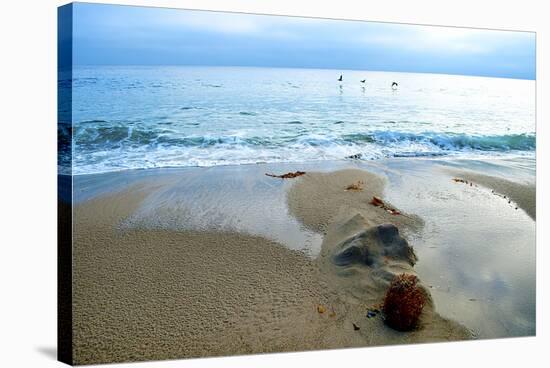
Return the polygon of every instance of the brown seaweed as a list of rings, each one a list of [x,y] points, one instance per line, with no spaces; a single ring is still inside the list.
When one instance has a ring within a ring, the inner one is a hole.
[[[369,202],[374,206],[379,207],[383,209],[393,215],[401,215],[400,211],[394,208],[387,206],[383,200],[376,196],[373,196],[372,200]]]
[[[265,173],[266,176],[284,179],[295,178],[303,175],[307,173],[302,171],[297,171],[295,172],[291,172],[280,175],[273,174],[269,173]]]
[[[393,279],[388,290],[385,295],[383,309],[385,323],[396,330],[403,331],[409,331],[417,327],[420,316],[423,308],[427,302],[427,298],[426,294],[418,285],[418,279],[415,275],[407,274],[400,274]]]

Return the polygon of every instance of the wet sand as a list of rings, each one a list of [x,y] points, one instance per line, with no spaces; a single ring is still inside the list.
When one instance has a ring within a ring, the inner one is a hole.
[[[317,303],[329,304],[316,281],[318,271],[312,261],[301,253],[265,239],[236,233],[157,230],[117,229],[116,225],[141,203],[144,192],[138,187],[122,193],[87,202],[77,207],[75,214],[76,230],[74,242],[74,355],[77,364],[180,358],[294,350],[304,350],[320,344],[323,321],[316,311]]]
[[[333,263],[333,256],[346,240],[383,223],[393,223],[416,251],[426,223],[405,201],[395,201],[387,187],[389,175],[383,175],[384,170],[372,166],[369,171],[350,163],[311,166],[303,177],[286,180],[265,177],[264,171],[281,173],[291,171],[292,165],[246,168],[221,168],[118,173],[76,180],[74,252],[74,355],[77,364],[306,350],[469,339],[473,336],[468,328],[440,315],[436,297],[425,307],[418,330],[406,333],[396,331],[384,325],[381,314],[368,319],[366,313],[381,302],[391,275],[403,272],[417,274],[423,282],[424,274],[402,259],[394,258],[377,268],[356,264],[341,266]],[[373,195],[389,198],[387,203],[403,213],[397,216],[367,203]],[[345,190],[346,186],[358,181],[364,182],[361,191]],[[220,191],[218,185],[226,187],[228,192]],[[428,283],[424,282],[426,289],[432,292]]]
[[[501,177],[485,175],[479,173],[468,171],[460,171],[457,170],[453,171],[458,178],[462,178],[469,181],[483,186],[490,189],[494,192],[510,202],[515,202],[518,208],[522,209],[532,218],[536,221],[536,188],[534,184],[519,183],[511,181]]]
[[[533,336],[536,331],[536,308],[535,221],[529,214],[530,208],[504,197],[500,191],[510,191],[513,186],[526,193],[535,187],[534,160],[520,157],[516,159],[454,160],[396,160],[379,165],[381,173],[386,176],[391,184],[386,187],[385,197],[407,211],[413,211],[424,220],[424,227],[420,232],[411,234],[406,238],[414,245],[419,260],[415,267],[423,282],[429,287],[439,313],[465,325],[474,332],[477,338],[495,338],[521,336]],[[474,179],[474,173],[478,177],[488,177],[509,187],[500,189],[483,185]],[[454,178],[468,179],[473,185],[453,181]]]

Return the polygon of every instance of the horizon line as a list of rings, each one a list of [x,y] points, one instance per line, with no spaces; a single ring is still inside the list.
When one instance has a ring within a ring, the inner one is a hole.
[[[413,71],[370,69],[331,68],[313,67],[289,66],[271,66],[249,65],[219,65],[197,64],[174,64],[170,63],[164,64],[138,64],[111,64],[105,63],[107,64],[73,64],[71,68],[80,67],[128,67],[132,66],[137,67],[197,67],[224,68],[240,68],[293,69],[331,70],[343,72],[343,71],[366,72],[398,73],[411,74],[429,74],[471,77],[505,79],[523,80],[536,81],[536,70],[533,78],[526,77],[506,76],[501,76],[481,74],[445,73],[447,72],[427,71]]]

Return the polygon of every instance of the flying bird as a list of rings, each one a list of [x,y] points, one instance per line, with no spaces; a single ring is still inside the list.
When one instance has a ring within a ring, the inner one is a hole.
[[[394,82],[393,81],[391,86],[393,90],[396,90],[398,86],[398,83]]]
[[[364,79],[359,82],[364,83],[367,81]]]
[[[338,78],[338,81],[341,81],[339,82],[343,81],[343,75],[339,75],[341,76]]]

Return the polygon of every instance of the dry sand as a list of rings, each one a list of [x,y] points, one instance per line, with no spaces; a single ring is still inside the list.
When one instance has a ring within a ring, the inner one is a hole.
[[[316,308],[319,303],[327,304],[317,277],[318,271],[313,262],[301,253],[261,238],[232,233],[178,232],[163,230],[117,230],[116,225],[136,208],[144,194],[143,189],[133,188],[127,192],[87,202],[77,207],[75,212],[76,230],[74,242],[74,354],[76,363],[80,364],[238,354],[310,349],[321,345],[323,317],[318,315]]]
[[[413,266],[399,258],[390,258],[375,268],[359,264],[336,266],[330,259],[344,241],[375,225],[388,222],[411,231],[423,225],[419,218],[410,214],[394,216],[365,202],[372,194],[381,195],[384,183],[381,178],[360,170],[346,170],[329,174],[309,174],[297,179],[288,196],[290,211],[307,226],[326,234],[320,256],[315,260],[265,238],[235,233],[137,229],[118,227],[154,188],[146,184],[136,185],[122,192],[90,200],[76,206],[74,210],[75,224],[73,274],[74,351],[75,364],[81,364],[305,350],[467,339],[472,336],[465,328],[438,315],[431,304],[425,308],[420,329],[409,333],[397,332],[385,326],[381,317],[366,318],[367,309],[381,302],[389,273],[414,272]],[[364,191],[346,191],[344,187],[358,180],[364,181]]]
[[[328,226],[339,218],[351,218],[350,214],[360,212],[371,224],[393,223],[402,228],[417,230],[422,226],[422,220],[413,214],[393,215],[383,209],[372,206],[370,202],[374,196],[382,198],[385,181],[382,177],[363,170],[353,169],[346,169],[327,173],[309,173],[299,178],[289,191],[288,196],[288,205],[291,213],[302,221],[308,228],[322,233],[326,233]],[[361,181],[362,190],[357,191],[345,189],[350,185]],[[390,207],[395,208],[389,203],[385,203]]]

